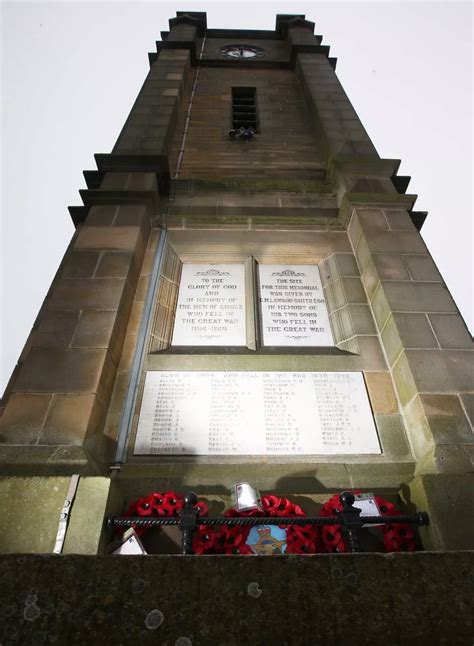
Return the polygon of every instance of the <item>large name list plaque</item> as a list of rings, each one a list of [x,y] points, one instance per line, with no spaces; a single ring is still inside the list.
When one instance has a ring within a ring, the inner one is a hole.
[[[380,448],[362,374],[354,372],[224,372],[156,371],[147,373],[134,451],[135,455],[167,454],[190,455],[313,455],[380,454]]]
[[[260,304],[261,308],[263,344],[267,346],[334,346],[318,265],[270,265],[260,264],[259,269]]]
[[[182,269],[172,342],[172,345],[185,346],[196,345],[219,346],[246,346],[245,309],[245,270],[243,264],[191,264],[185,263]]]

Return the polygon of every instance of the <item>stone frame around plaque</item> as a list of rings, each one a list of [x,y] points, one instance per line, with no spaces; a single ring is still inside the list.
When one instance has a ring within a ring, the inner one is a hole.
[[[228,349],[237,354],[256,353],[284,355],[288,353],[315,355],[335,354],[362,355],[373,340],[375,333],[372,314],[356,263],[353,252],[343,248],[336,234],[323,232],[314,241],[307,243],[308,236],[298,233],[290,234],[282,241],[273,236],[263,238],[263,232],[251,232],[229,231],[223,234],[211,231],[192,231],[181,230],[170,232],[165,246],[164,259],[154,301],[155,307],[149,340],[148,353],[150,358],[164,352],[168,354],[225,354],[228,347],[190,346],[179,348],[171,345],[174,320],[182,263],[243,263],[245,268],[246,312],[246,345]],[[334,345],[325,347],[270,347],[262,344],[259,321],[258,284],[257,276],[258,266],[264,264],[311,264],[319,267]]]
[[[269,253],[248,254],[244,248],[240,254],[208,254],[196,256],[179,254],[169,241],[165,247],[164,259],[157,292],[156,305],[149,346],[149,354],[166,350],[170,352],[181,352],[186,349],[197,349],[211,352],[225,347],[253,351],[268,351],[273,346],[263,343],[262,324],[262,313],[259,301],[260,293],[258,270],[259,265],[275,264],[283,267],[289,265],[313,265],[319,268],[320,262],[316,262],[314,258],[303,258],[299,256],[286,256],[282,258],[279,254]],[[208,344],[198,345],[175,345],[172,341],[182,268],[184,264],[243,264],[245,274],[245,307],[246,343],[241,345],[228,345],[220,344],[216,346]],[[282,345],[275,346],[280,353],[290,349],[293,351],[304,350],[312,353],[331,348],[337,349],[337,340],[334,332],[332,319],[329,324],[332,339],[332,343],[325,345]],[[326,303],[326,309],[329,317],[329,310]],[[324,285],[322,274],[321,279]]]

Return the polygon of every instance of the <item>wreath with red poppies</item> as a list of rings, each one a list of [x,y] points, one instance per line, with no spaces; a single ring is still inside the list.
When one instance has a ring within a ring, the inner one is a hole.
[[[247,543],[247,539],[251,528],[243,526],[229,526],[223,525],[216,528],[212,528],[208,526],[199,528],[196,533],[195,554],[226,554],[249,555],[254,553]],[[299,505],[294,504],[290,500],[272,495],[263,495],[261,499],[262,503],[262,510],[239,511],[234,508],[228,509],[224,515],[230,517],[305,517],[305,513]],[[293,526],[281,525],[286,531],[287,554],[314,554],[320,550],[319,528],[311,525]]]
[[[126,517],[169,517],[178,516],[180,511],[184,508],[184,496],[173,491],[169,491],[163,493],[155,492],[130,503],[124,515]],[[194,509],[198,510],[200,516],[207,516],[208,512],[208,506],[205,502],[199,501],[194,505]],[[139,537],[143,537],[149,529],[149,526],[134,526],[135,532]],[[116,529],[123,533],[124,529],[119,527]],[[203,526],[199,528],[201,530]]]
[[[413,530],[409,524],[403,523],[393,523],[381,526],[384,546],[386,552],[414,551],[416,548],[415,536]],[[340,525],[324,525],[321,529],[321,538],[323,547],[323,551],[331,553],[337,552],[340,553],[348,551],[346,544],[343,537]],[[319,513],[319,517],[330,517],[338,515],[342,511],[343,507],[338,494],[328,500],[323,506]],[[402,513],[397,510],[394,504],[380,496],[376,495],[374,497],[382,517],[385,516],[398,516]],[[362,493],[358,490],[351,492],[355,495]]]
[[[279,525],[286,530],[287,554],[340,553],[348,551],[340,525],[325,525],[321,527],[309,525]],[[247,555],[254,553],[246,542],[251,528],[247,526],[220,526],[199,525],[193,539],[193,550],[196,555],[215,554],[224,554]],[[127,517],[168,517],[177,516],[184,507],[184,496],[173,491],[163,492],[154,492],[131,503],[123,516]],[[223,514],[227,517],[303,517],[307,515],[300,506],[285,498],[272,495],[263,495],[261,499],[262,503],[262,510],[239,511],[234,508],[229,509]],[[415,536],[412,527],[405,523],[393,523],[381,526],[385,552],[414,551],[416,548]],[[319,513],[319,517],[333,517],[343,510],[338,493],[325,502]],[[374,496],[382,517],[402,515],[391,502],[380,496]],[[200,516],[208,516],[208,504],[199,500],[194,507],[198,511]],[[149,526],[134,526],[137,536],[143,537],[148,530]],[[117,531],[123,533],[124,528],[117,527]],[[359,490],[352,493],[359,494]]]
[[[254,554],[246,542],[251,527],[231,526],[222,525],[214,527],[207,525],[199,525],[193,539],[193,550],[195,554],[237,554],[243,555]],[[184,505],[184,496],[173,491],[163,493],[155,492],[130,503],[124,515],[126,517],[167,517],[178,516]],[[260,517],[291,516],[302,517],[307,516],[300,506],[293,503],[287,499],[271,495],[263,495],[262,500],[263,512],[257,509],[241,512],[233,508],[227,510],[224,515],[228,517]],[[320,551],[319,529],[315,526],[308,525],[298,526],[289,526],[281,525],[286,528],[287,538],[287,554],[313,554]],[[206,503],[199,501],[194,508],[199,510],[199,516],[208,516],[208,507]],[[150,527],[136,525],[134,530],[138,536],[143,537]],[[123,532],[123,528],[117,529]]]

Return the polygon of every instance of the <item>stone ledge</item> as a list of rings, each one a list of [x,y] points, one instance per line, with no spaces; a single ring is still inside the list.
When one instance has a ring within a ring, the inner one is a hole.
[[[91,462],[89,457],[82,446],[60,445],[35,445],[31,446],[13,445],[0,445],[0,467],[2,476],[36,476],[71,475],[75,473],[86,474],[97,474],[97,469]]]
[[[3,585],[0,590],[0,606],[3,610],[0,638],[4,644],[63,643],[73,643],[174,644],[241,646],[245,644],[327,644],[432,643],[471,644],[473,635],[472,552],[380,554],[254,557],[226,556],[183,557],[179,556],[118,557],[72,556],[2,556],[0,560]]]

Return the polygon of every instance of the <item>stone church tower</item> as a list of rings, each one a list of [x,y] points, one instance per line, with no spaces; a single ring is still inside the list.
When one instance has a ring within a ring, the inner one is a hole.
[[[469,548],[465,507],[473,453],[474,388],[471,337],[419,233],[425,214],[412,210],[416,196],[405,193],[409,178],[397,176],[399,160],[381,159],[339,82],[329,50],[314,33],[314,24],[301,15],[278,15],[274,31],[207,29],[205,12],[178,12],[150,57],[150,71],[111,153],[95,155],[98,170],[84,171],[88,189],[80,191],[84,206],[70,208],[76,230],[6,390],[0,422],[0,512],[4,526],[0,540],[1,551],[52,552],[61,508],[73,473],[81,475],[63,551],[96,554],[103,546],[102,522],[108,510],[122,511],[127,500],[155,489],[195,490],[200,495],[225,494],[233,483],[246,480],[261,490],[312,497],[352,488],[399,494],[410,509],[427,509],[433,522],[421,534],[426,549],[448,550]],[[29,516],[33,504],[37,510],[34,521]]]

